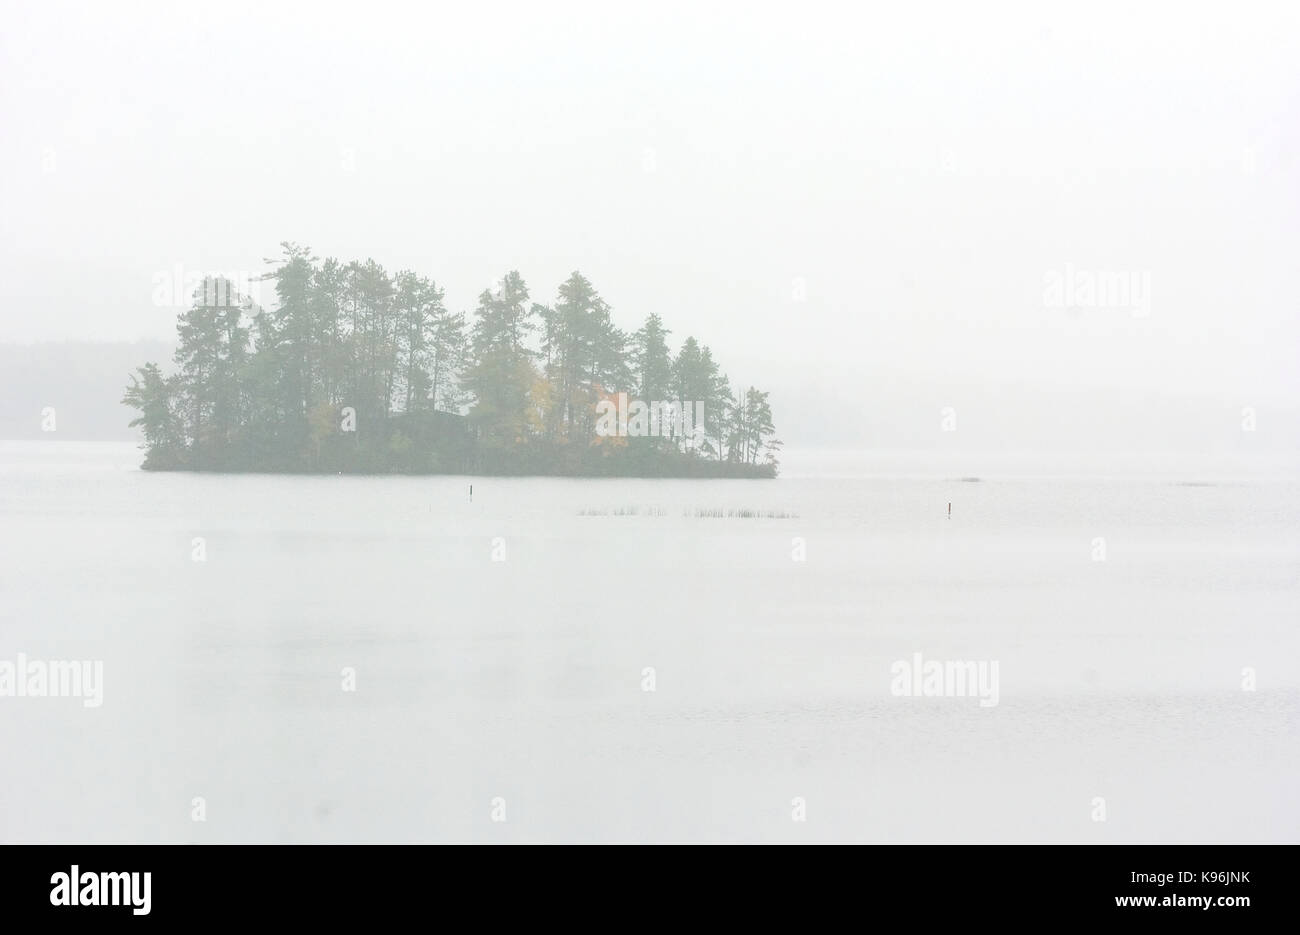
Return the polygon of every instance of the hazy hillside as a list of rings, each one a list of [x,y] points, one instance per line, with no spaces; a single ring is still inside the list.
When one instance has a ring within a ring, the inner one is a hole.
[[[753,369],[772,370],[771,386],[786,448],[1030,450],[1081,450],[1300,451],[1300,411],[1272,400],[1225,400],[1183,395],[1137,394],[1120,390],[1051,390],[1037,386],[1031,394],[995,384],[973,387],[968,382],[906,379],[895,373],[860,374],[827,367],[810,377],[764,361],[743,361]],[[126,426],[136,413],[119,403],[130,372],[151,360],[171,371],[172,344],[157,341],[103,343],[79,342],[0,345],[0,439],[37,439],[53,437],[41,431],[41,409],[56,407],[56,438],[64,440],[137,440],[137,432]],[[1241,432],[1241,405],[1254,404],[1260,417],[1257,432]],[[948,405],[957,410],[957,432],[940,431],[941,410]]]
[[[23,345],[0,345],[0,438],[12,439],[109,440],[133,440],[139,435],[127,425],[136,413],[119,403],[130,374],[143,363],[154,360],[169,369],[173,346],[167,343],[142,341],[137,343],[58,342]],[[42,409],[54,407],[55,432],[42,432]]]

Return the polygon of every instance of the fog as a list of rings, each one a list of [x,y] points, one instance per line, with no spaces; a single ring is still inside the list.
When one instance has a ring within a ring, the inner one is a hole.
[[[748,3],[0,3],[0,752],[0,843],[507,842],[1276,843],[1300,838],[1300,387],[1296,375],[1300,181],[1300,5]],[[1044,893],[1074,914],[1104,890],[1073,869]],[[1029,906],[1026,879],[1000,869],[993,902]],[[1242,873],[1260,868],[1214,857],[1176,865]],[[205,276],[217,298],[190,303]]]
[[[863,422],[887,422],[892,444],[937,432],[940,405],[1012,426],[987,444],[1047,444],[1034,426],[1053,426],[1053,444],[1128,446],[1147,437],[1154,406],[1175,397],[1188,414],[1172,435],[1190,448],[1228,445],[1244,405],[1262,410],[1259,444],[1294,447],[1295,353],[1300,10],[1286,3],[1207,8],[1090,4],[1068,13],[1015,4],[972,10],[962,5],[771,5],[365,4],[66,4],[7,3],[0,43],[0,342],[172,339],[177,307],[158,304],[158,282],[177,271],[259,274],[284,239],[310,245],[319,256],[367,257],[434,277],[453,309],[471,310],[479,292],[508,269],[519,269],[540,302],[575,268],[592,280],[627,330],[659,312],[680,342],[689,333],[714,346],[733,380],[771,388],[782,434],[795,440],[871,442]],[[1145,288],[1144,296],[1051,299],[1052,278],[1106,277]]]

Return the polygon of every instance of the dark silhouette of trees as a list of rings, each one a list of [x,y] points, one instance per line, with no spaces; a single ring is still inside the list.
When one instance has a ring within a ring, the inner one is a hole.
[[[663,321],[653,314],[630,336],[615,325],[611,310],[590,281],[576,271],[561,285],[551,306],[534,303],[519,271],[511,271],[479,297],[472,321],[446,308],[443,290],[432,280],[406,270],[391,275],[376,261],[318,260],[308,248],[286,242],[263,280],[274,283],[275,308],[260,309],[225,279],[206,280],[177,322],[178,342],[172,375],[150,362],[132,374],[123,401],[140,413],[130,424],[143,430],[146,469],[293,471],[538,473],[584,475],[773,476],[776,470],[774,430],[767,395],[751,388],[736,399],[708,348],[689,336],[674,356]],[[704,411],[702,423],[686,438],[665,418],[659,436],[604,438],[597,431],[597,409],[628,401]]]

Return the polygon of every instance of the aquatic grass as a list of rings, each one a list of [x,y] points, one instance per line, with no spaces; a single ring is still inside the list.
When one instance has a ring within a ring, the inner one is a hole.
[[[703,509],[697,508],[694,512],[684,511],[683,515],[698,518],[713,518],[768,519],[798,519],[798,514],[784,510],[761,510],[745,508],[733,509]]]

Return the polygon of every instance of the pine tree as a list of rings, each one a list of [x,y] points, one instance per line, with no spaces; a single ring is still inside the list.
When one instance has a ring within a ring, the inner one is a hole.
[[[141,367],[130,377],[131,381],[121,402],[136,409],[141,414],[128,424],[132,427],[142,427],[147,454],[145,464],[147,468],[164,468],[178,466],[184,462],[184,439],[176,409],[178,382],[175,378],[165,378],[157,364],[150,362]]]
[[[290,435],[299,436],[305,434],[307,413],[314,401],[313,392],[316,373],[320,366],[320,352],[315,314],[318,310],[314,301],[314,258],[309,249],[289,242],[282,242],[283,257],[279,260],[267,259],[267,263],[279,262],[279,266],[264,278],[274,280],[277,306],[260,329],[262,336],[274,342],[278,350],[278,394],[282,400],[280,408],[288,425]]]
[[[460,376],[466,364],[469,351],[465,313],[451,313],[442,308],[434,319],[431,348],[432,356],[431,362],[430,393],[434,408],[459,414],[464,401],[464,395],[460,385]]]
[[[443,293],[434,283],[409,271],[398,273],[394,282],[394,303],[399,325],[399,351],[402,357],[401,371],[404,394],[403,411],[410,413],[434,407],[430,369],[435,352],[435,332],[439,319],[447,313],[443,303]]]
[[[672,379],[673,363],[667,340],[671,332],[663,326],[661,318],[656,314],[651,314],[642,326],[632,337],[632,359],[634,370],[634,391],[646,402],[664,400],[668,395]]]
[[[509,446],[522,443],[529,433],[528,405],[535,376],[531,353],[525,345],[526,337],[536,328],[525,282],[517,271],[510,271],[494,290],[486,290],[481,294],[471,337],[471,360],[462,383],[475,399],[470,411],[470,421],[490,443]]]
[[[202,467],[209,466],[206,455],[219,453],[229,445],[244,420],[244,411],[241,378],[248,359],[249,331],[242,323],[245,312],[244,299],[228,279],[207,279],[196,292],[194,305],[178,319],[178,347],[174,357],[178,366],[182,400],[194,465]]]
[[[553,385],[552,398],[557,409],[547,421],[551,429],[569,438],[589,438],[594,432],[594,407],[599,389],[609,391],[626,388],[632,380],[625,353],[626,336],[613,325],[609,307],[586,278],[576,271],[559,287],[557,301],[550,308],[539,307],[545,325],[544,350],[547,360],[547,377]]]

